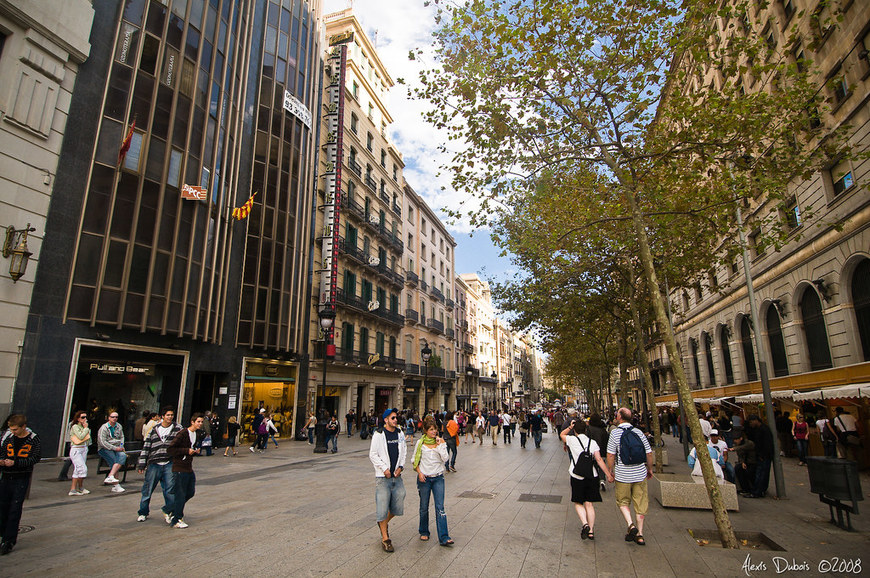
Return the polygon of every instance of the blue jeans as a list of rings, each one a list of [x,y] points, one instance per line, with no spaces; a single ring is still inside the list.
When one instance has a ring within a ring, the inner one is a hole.
[[[722,467],[723,471],[726,481],[733,483],[736,483],[736,476],[734,466],[730,462],[726,462]]]
[[[541,430],[531,432],[534,440],[536,448],[540,448],[540,446],[542,439],[542,434]]]
[[[797,447],[799,459],[800,463],[806,463],[808,444],[808,439],[796,439],[795,442]]]
[[[427,477],[425,482],[421,482],[417,478],[417,487],[420,498],[419,515],[419,534],[422,536],[429,536],[429,498],[431,493],[434,500],[434,504],[436,519],[436,526],[438,534],[439,543],[443,544],[451,539],[448,532],[446,512],[444,506],[445,484],[444,475],[442,474],[437,476]]]
[[[195,494],[195,484],[196,480],[194,472],[176,472],[175,476],[172,524],[176,523],[179,520],[183,519],[186,502],[193,498]]]
[[[448,453],[449,454],[448,461],[444,464],[449,468],[454,468],[456,460],[457,454],[457,442],[455,437],[450,437],[446,442]]]
[[[170,462],[164,465],[151,464],[146,467],[145,478],[141,491],[142,497],[140,503],[138,514],[148,516],[150,512],[149,506],[151,497],[159,481],[162,487],[164,502],[162,510],[165,514],[171,514],[173,510],[174,495],[175,475],[172,471],[172,463]]]
[[[17,542],[17,538],[24,501],[30,481],[31,474],[4,475],[0,480],[0,536],[3,541],[13,545]]]
[[[765,459],[758,459],[755,475],[755,478],[752,490],[752,494],[757,497],[763,497],[767,491],[769,484],[771,462],[771,458]]]
[[[308,442],[309,444],[313,444],[315,435],[314,437],[315,428],[311,427],[310,426],[307,430],[308,438]]]
[[[338,435],[335,433],[327,433],[326,442],[326,446],[328,450],[331,442],[332,444],[332,450],[337,453],[337,441]]]
[[[111,467],[115,464],[119,464],[124,465],[126,461],[126,453],[123,451],[118,451],[118,452],[101,448],[98,451],[99,456],[103,458],[106,463]]]

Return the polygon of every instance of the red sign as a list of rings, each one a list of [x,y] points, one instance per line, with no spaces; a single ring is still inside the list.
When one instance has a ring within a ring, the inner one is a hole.
[[[181,191],[182,199],[187,200],[207,200],[207,191],[202,187],[183,184]]]

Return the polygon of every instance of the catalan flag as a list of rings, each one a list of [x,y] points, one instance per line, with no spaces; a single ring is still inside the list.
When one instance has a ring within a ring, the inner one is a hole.
[[[136,122],[135,118],[134,118],[126,136],[122,142],[119,152],[118,163],[119,166],[123,164],[126,155],[130,148],[132,139],[134,132]]]
[[[255,195],[256,197],[257,191],[250,196],[250,197],[242,206],[237,208],[233,209],[232,215],[234,219],[241,220],[247,218],[252,208]]]

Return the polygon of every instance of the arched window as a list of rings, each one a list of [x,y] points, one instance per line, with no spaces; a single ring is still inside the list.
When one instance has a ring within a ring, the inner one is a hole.
[[[696,339],[692,338],[690,340],[690,346],[693,363],[696,382],[698,388],[702,387],[701,386],[701,380],[698,357],[698,343]]]
[[[863,357],[865,361],[870,361],[870,259],[864,259],[858,266],[854,272],[851,284],[851,291],[854,309],[863,353]]]
[[[726,384],[734,384],[734,379],[733,370],[728,337],[728,328],[724,326],[719,330],[720,347],[722,354],[723,362],[725,373]]]
[[[808,351],[811,371],[832,368],[832,362],[821,302],[815,290],[808,288],[804,292],[800,302],[800,308]]]
[[[742,317],[740,330],[741,334],[741,343],[746,369],[747,381],[754,381],[758,379],[758,375],[756,367],[754,352],[751,337],[751,330],[748,317]]]
[[[767,312],[766,319],[768,338],[773,367],[774,376],[778,377],[789,375],[786,353],[782,332],[780,318],[777,310],[775,306],[770,306]]]
[[[707,368],[710,386],[715,386],[716,383],[715,378],[714,365],[712,351],[712,337],[707,333],[703,333],[702,336],[707,364]]]

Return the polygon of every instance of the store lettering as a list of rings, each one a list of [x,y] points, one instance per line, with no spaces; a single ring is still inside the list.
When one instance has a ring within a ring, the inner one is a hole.
[[[92,363],[88,366],[90,370],[105,373],[124,373],[145,374],[149,372],[148,368],[129,365],[120,365],[106,364]]]

